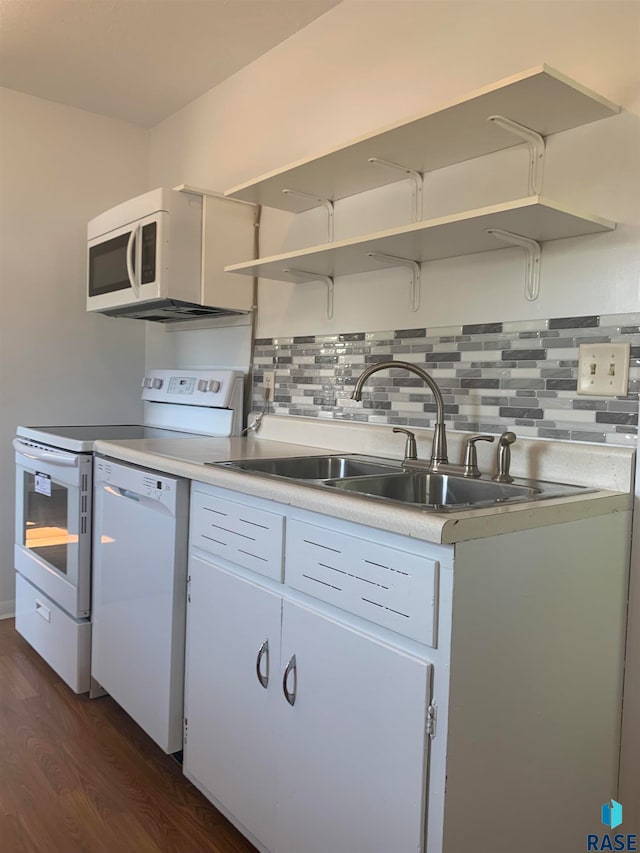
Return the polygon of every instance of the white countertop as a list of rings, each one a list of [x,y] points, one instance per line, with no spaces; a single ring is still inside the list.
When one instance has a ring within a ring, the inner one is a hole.
[[[376,437],[369,427],[349,425],[347,431],[333,428],[321,436],[324,442],[328,436],[338,439],[337,446],[295,443],[267,437],[281,432],[277,423],[284,418],[273,418],[261,437],[226,438],[144,439],[122,441],[96,441],[95,451],[115,459],[261,498],[431,542],[446,544],[567,522],[631,509],[631,479],[633,467],[633,452],[623,448],[595,448],[587,444],[576,452],[575,445],[558,442],[548,444],[565,446],[542,452],[535,442],[522,440],[522,455],[535,459],[538,473],[541,458],[557,456],[561,462],[554,467],[562,476],[550,477],[551,462],[544,466],[544,479],[595,486],[599,489],[588,494],[480,509],[438,512],[311,486],[203,463],[245,459],[270,458],[352,452],[397,457],[398,439],[393,437],[393,453],[380,448],[381,432]],[[580,467],[574,467],[574,479],[566,469],[567,454],[578,465],[581,451],[588,458],[592,471],[595,457],[602,456],[602,470],[585,483],[579,476]],[[294,436],[297,440],[305,434],[313,441],[320,441],[319,425],[308,428],[308,420]],[[532,476],[530,472],[514,470],[515,476]],[[613,487],[603,488],[607,483],[607,470]],[[454,434],[450,447],[461,442]],[[377,450],[371,450],[371,439]]]

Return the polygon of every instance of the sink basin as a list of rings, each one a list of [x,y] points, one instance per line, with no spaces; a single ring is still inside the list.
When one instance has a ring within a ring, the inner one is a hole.
[[[321,481],[388,473],[399,470],[400,462],[394,464],[392,460],[382,462],[374,458],[355,455],[324,455],[299,457],[243,460],[223,463],[205,463],[209,464],[220,464],[225,467],[256,473],[292,479]]]
[[[510,484],[494,482],[488,475],[478,479],[463,477],[455,473],[419,471],[404,471],[401,461],[358,454],[330,454],[326,455],[241,460],[225,462],[212,462],[204,464],[234,469],[268,477],[282,478],[301,482],[315,488],[327,488],[368,498],[441,511],[495,506],[513,502],[536,501],[547,498],[560,497],[592,491],[587,487],[533,480],[518,480]]]
[[[411,504],[418,504],[431,507],[476,506],[489,505],[517,499],[531,499],[540,494],[542,489],[532,486],[499,483],[489,480],[479,480],[434,473],[401,473],[328,481],[325,485],[341,490]]]

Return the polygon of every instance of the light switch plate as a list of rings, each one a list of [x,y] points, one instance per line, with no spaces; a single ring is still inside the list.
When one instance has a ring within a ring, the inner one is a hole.
[[[577,394],[605,397],[627,396],[628,392],[630,349],[630,343],[598,343],[596,344],[581,344],[579,348],[578,382],[577,387]]]

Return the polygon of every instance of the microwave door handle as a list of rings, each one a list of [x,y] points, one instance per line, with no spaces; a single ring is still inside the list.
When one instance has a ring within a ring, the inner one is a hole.
[[[130,283],[135,296],[137,299],[139,296],[139,284],[136,278],[136,272],[133,263],[133,255],[136,237],[141,230],[142,226],[139,225],[132,229],[127,245],[126,254],[126,260],[127,272]]]
[[[62,467],[77,467],[78,463],[78,456],[71,454],[55,453],[50,453],[45,450],[34,448],[14,437],[12,444],[15,451],[22,456],[28,459],[45,462]]]

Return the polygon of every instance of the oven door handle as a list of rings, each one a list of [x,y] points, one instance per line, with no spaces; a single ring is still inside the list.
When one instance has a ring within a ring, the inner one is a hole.
[[[13,438],[12,444],[15,451],[22,456],[30,460],[40,461],[63,467],[78,467],[78,456],[73,454],[68,454],[60,451],[55,453],[44,450],[39,448],[35,448],[17,438]]]

